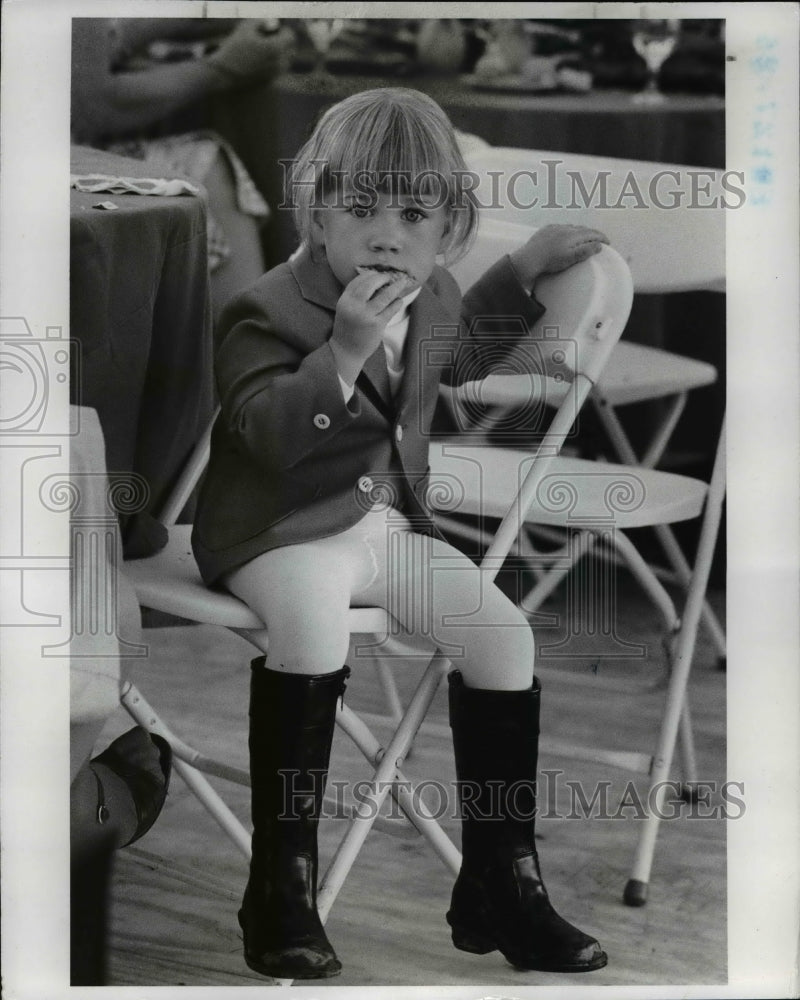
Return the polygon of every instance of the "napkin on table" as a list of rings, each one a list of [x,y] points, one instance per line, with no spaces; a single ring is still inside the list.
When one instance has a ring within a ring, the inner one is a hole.
[[[88,193],[106,192],[116,194],[132,193],[146,195],[180,196],[185,194],[197,196],[201,194],[199,187],[183,179],[145,178],[116,176],[92,173],[84,175],[70,174],[70,186],[81,192]]]

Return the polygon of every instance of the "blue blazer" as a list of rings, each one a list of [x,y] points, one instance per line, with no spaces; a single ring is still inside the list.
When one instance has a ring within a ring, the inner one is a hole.
[[[420,530],[432,530],[425,496],[428,473],[428,443],[440,382],[454,385],[483,376],[498,361],[496,316],[513,317],[529,330],[544,310],[521,286],[507,257],[496,263],[462,298],[456,282],[445,269],[437,267],[410,307],[403,382],[395,399],[391,397],[382,343],[367,361],[346,404],[329,342],[341,286],[327,265],[304,252],[294,260],[277,266],[229,304],[222,316],[216,374],[221,411],[212,432],[210,461],[200,492],[192,541],[201,574],[208,584],[267,550],[339,533],[357,523],[378,497],[403,511]]]

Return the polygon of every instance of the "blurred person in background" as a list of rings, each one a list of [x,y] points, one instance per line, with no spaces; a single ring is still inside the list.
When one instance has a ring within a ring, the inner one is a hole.
[[[153,167],[153,176],[183,176],[205,188],[209,213],[209,260],[214,317],[234,293],[251,284],[265,271],[259,229],[269,215],[269,209],[231,145],[215,133],[205,130],[176,135],[169,134],[170,116],[224,93],[265,83],[287,68],[294,35],[276,21],[217,19],[123,18],[79,18],[73,19],[71,141],[142,160]]]

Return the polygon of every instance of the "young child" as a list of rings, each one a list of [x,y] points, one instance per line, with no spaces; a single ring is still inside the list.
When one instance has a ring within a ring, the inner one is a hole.
[[[544,311],[531,294],[537,275],[566,268],[598,251],[605,236],[582,227],[545,227],[514,255],[501,259],[462,299],[454,278],[436,262],[464,252],[477,227],[476,207],[465,192],[465,166],[448,119],[434,101],[411,89],[382,89],[356,94],[327,111],[295,162],[287,195],[294,208],[302,249],[229,304],[216,366],[222,412],[213,430],[210,461],[200,498],[192,545],[205,582],[229,589],[264,619],[270,636],[269,655],[252,661],[249,739],[253,830],[250,876],[239,915],[247,964],[258,973],[280,978],[307,979],[334,976],[341,968],[316,911],[317,831],[337,705],[349,674],[347,612],[350,605],[383,606],[410,630],[428,616],[437,644],[458,668],[450,674],[450,710],[461,802],[463,863],[447,916],[456,948],[481,953],[498,949],[518,968],[577,972],[601,968],[607,959],[597,942],[560,918],[551,905],[539,871],[533,828],[540,688],[533,675],[534,642],[522,612],[494,585],[487,588],[473,562],[437,536],[426,503],[428,436],[440,381],[455,383],[487,369],[486,342],[470,341],[469,318],[519,315],[530,327]],[[515,786],[513,805],[497,792]],[[420,349],[436,333],[436,352]]]

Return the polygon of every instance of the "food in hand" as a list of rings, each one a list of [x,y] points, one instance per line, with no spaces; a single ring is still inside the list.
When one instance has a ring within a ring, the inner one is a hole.
[[[399,295],[403,293],[404,289],[412,285],[414,279],[404,270],[388,265],[375,263],[368,265],[357,265],[356,268],[359,274],[374,272],[385,274],[389,281],[396,283]]]

